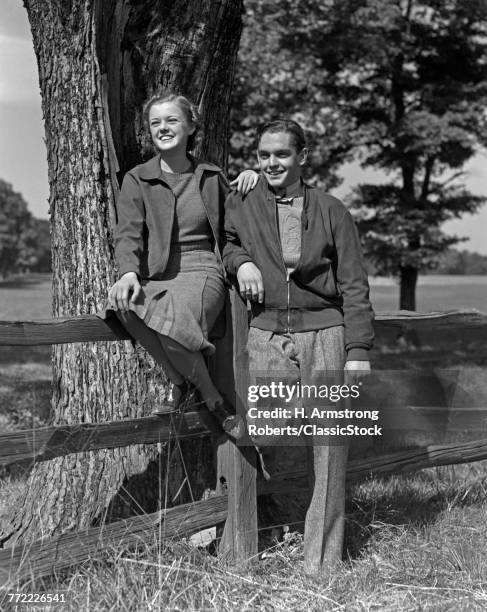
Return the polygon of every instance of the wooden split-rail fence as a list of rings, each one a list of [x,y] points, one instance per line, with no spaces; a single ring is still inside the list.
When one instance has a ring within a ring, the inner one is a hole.
[[[282,473],[278,480],[258,482],[254,451],[252,447],[239,446],[228,440],[218,446],[217,480],[223,478],[226,483],[225,492],[203,500],[116,522],[29,543],[25,549],[21,544],[0,550],[0,584],[8,584],[30,576],[40,577],[82,561],[104,549],[121,544],[128,546],[157,537],[188,536],[206,528],[225,523],[219,549],[220,554],[231,563],[242,563],[256,556],[257,548],[257,496],[272,493],[282,493],[308,488],[305,472]],[[45,461],[72,453],[119,447],[134,444],[149,444],[181,438],[199,438],[217,433],[211,421],[201,411],[190,410],[177,416],[154,416],[110,422],[64,425],[0,434],[0,465]],[[347,477],[358,480],[371,474],[402,473],[429,467],[470,462],[487,458],[487,433],[482,437],[484,418],[480,411],[480,427],[477,422],[478,439],[447,444],[421,445],[367,458],[352,458],[348,466]],[[440,337],[445,341],[470,334],[477,338],[487,335],[487,315],[474,311],[423,314],[401,311],[378,315],[375,322],[376,344],[394,348],[400,339],[406,339],[411,335],[421,338],[422,343],[431,346]],[[121,328],[90,315],[26,322],[0,322],[0,345],[34,345],[94,341],[111,341],[129,339]],[[235,292],[231,292],[227,313],[227,334],[217,345],[217,351],[211,365],[212,375],[220,389],[237,402],[247,396],[248,372],[245,349],[248,312]],[[405,406],[404,410],[417,410],[417,407]]]

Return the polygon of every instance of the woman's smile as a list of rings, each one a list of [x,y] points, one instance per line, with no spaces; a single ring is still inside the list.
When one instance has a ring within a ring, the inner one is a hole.
[[[155,146],[161,153],[172,152],[186,151],[187,144],[189,136],[195,131],[195,126],[188,122],[184,114],[177,104],[170,102],[165,102],[152,105],[149,114],[149,124],[152,140]]]

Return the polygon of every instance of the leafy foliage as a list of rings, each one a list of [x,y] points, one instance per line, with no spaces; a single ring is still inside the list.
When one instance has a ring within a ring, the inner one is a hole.
[[[247,0],[246,7],[245,25],[241,40],[236,79],[234,86],[230,127],[231,134],[229,167],[231,174],[236,174],[244,167],[256,164],[256,128],[269,120],[285,116],[298,121],[305,129],[309,151],[308,166],[304,173],[309,182],[328,188],[336,186],[341,181],[335,172],[341,164],[348,159],[352,144],[350,126],[330,95],[322,86],[323,74],[319,58],[283,45],[290,29],[285,16],[290,3],[277,0]]]
[[[0,179],[0,276],[5,277],[20,271],[50,271],[50,249],[49,222],[45,220],[34,219],[28,209],[27,204],[20,193],[15,192],[10,184]]]
[[[398,185],[389,183],[381,185],[362,185],[357,188],[354,203],[354,214],[361,232],[365,253],[373,261],[378,274],[396,274],[402,267],[411,267],[415,269],[433,269],[437,267],[438,257],[445,249],[463,240],[455,236],[447,236],[439,227],[441,223],[463,212],[470,212],[483,202],[482,198],[468,193],[462,186],[449,187],[439,198],[431,197],[425,206],[412,206],[403,189]]]
[[[487,256],[474,252],[473,253],[465,250],[459,251],[455,249],[447,249],[439,259],[438,266],[435,272],[442,274],[469,275],[487,275]]]
[[[253,125],[272,116],[289,115],[303,123],[311,135],[313,153],[309,169],[316,181],[328,187],[336,184],[335,170],[343,161],[353,156],[364,166],[384,170],[388,179],[381,185],[363,185],[356,189],[353,201],[366,250],[381,273],[399,274],[406,283],[404,269],[417,270],[435,267],[439,253],[462,239],[445,235],[441,228],[442,222],[477,210],[484,200],[470,193],[461,182],[463,166],[487,140],[487,3],[481,0],[309,0],[297,3],[286,0],[248,0],[248,27],[243,36],[234,104],[232,154],[235,163],[248,158]]]

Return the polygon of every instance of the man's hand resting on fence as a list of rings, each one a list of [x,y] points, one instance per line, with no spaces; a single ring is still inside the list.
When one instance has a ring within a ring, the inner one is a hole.
[[[141,288],[136,272],[127,272],[113,285],[109,291],[108,296],[109,304],[112,305],[115,310],[128,311],[129,307],[129,301],[134,303],[139,295]]]
[[[345,384],[349,385],[358,383],[358,382],[366,377],[370,374],[371,369],[369,361],[356,361],[352,360],[346,362],[344,367],[345,373]]]
[[[257,266],[251,262],[246,262],[239,266],[237,273],[237,278],[239,285],[239,290],[242,298],[263,303],[264,299],[264,287],[261,273]]]

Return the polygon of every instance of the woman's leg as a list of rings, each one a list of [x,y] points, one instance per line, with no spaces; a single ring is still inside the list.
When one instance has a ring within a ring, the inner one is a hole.
[[[127,312],[117,311],[116,315],[130,335],[140,343],[152,356],[156,361],[162,365],[164,370],[170,381],[176,385],[181,385],[184,381],[184,376],[177,370],[173,366],[165,352],[163,346],[159,340],[159,334],[150,328],[134,313],[130,311]]]
[[[232,414],[230,408],[217,389],[211,379],[201,352],[192,352],[170,337],[158,334],[159,340],[165,352],[173,367],[198,389],[207,407],[228,434],[237,439],[243,438],[245,431],[245,425],[243,419],[238,415]]]
[[[178,342],[167,336],[161,334],[157,334],[159,342],[172,367],[182,375],[197,388],[203,400],[211,411],[218,404],[223,402],[223,399],[210,377],[206,364],[201,352],[196,352],[190,351]]]
[[[210,377],[203,357],[200,352],[192,352],[176,341],[167,336],[158,333],[150,328],[133,312],[122,312],[118,311],[117,315],[128,332],[153,356],[156,361],[162,365],[169,379],[178,386],[182,385],[185,379],[192,383],[199,391],[203,399],[211,410],[218,402],[222,402],[222,398],[212,381]]]
[[[172,390],[174,407],[178,404],[180,399],[184,393],[184,383],[186,379],[197,388],[208,408],[220,422],[225,431],[234,438],[242,438],[245,432],[245,427],[243,421],[239,415],[233,415],[229,412],[225,401],[216,388],[211,379],[203,357],[201,353],[190,351],[180,344],[167,336],[159,334],[151,329],[134,313],[117,311],[117,316],[131,336],[138,340],[146,349],[163,367],[168,377],[175,386]],[[161,409],[154,412],[160,415],[166,411]]]

